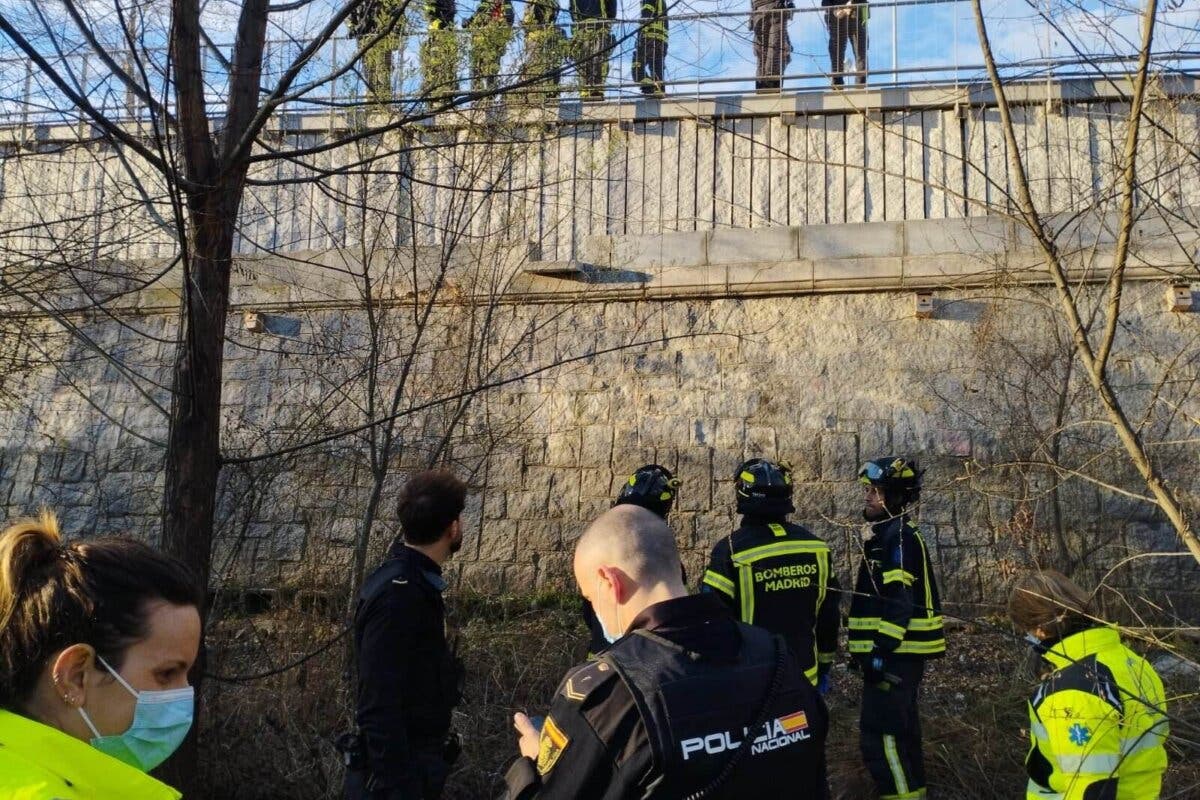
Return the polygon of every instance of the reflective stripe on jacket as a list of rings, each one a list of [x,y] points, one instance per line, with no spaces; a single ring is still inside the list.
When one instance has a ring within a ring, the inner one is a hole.
[[[903,516],[873,525],[874,535],[865,542],[849,616],[849,653],[864,656],[873,652],[879,655],[895,654],[919,657],[935,657],[945,653],[945,643],[939,593],[925,542],[916,526]]]
[[[9,711],[0,709],[0,797],[10,800],[161,800],[178,800],[182,794],[146,774],[97,750],[88,743],[55,729]]]
[[[1044,657],[1056,670],[1041,684],[1029,702],[1031,745],[1026,761],[1028,775],[1027,800],[1089,800],[1094,797],[1121,800],[1156,800],[1168,761],[1164,744],[1169,733],[1163,684],[1149,663],[1123,645],[1116,630],[1098,626],[1072,635],[1052,645]]]

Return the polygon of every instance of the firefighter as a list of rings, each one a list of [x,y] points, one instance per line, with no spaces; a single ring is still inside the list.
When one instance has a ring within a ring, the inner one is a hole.
[[[637,469],[624,483],[613,505],[634,505],[645,508],[665,520],[668,518],[681,483],[667,468],[656,464],[647,464]],[[583,614],[590,633],[589,656],[594,656],[608,647],[602,627],[590,603],[584,599]],[[681,568],[682,581],[687,583],[686,573]]]
[[[420,46],[420,60],[422,75],[422,95],[431,100],[444,100],[454,95],[458,89],[458,38],[455,28],[456,0],[425,0],[425,12],[428,22],[428,31]]]
[[[716,542],[700,589],[717,595],[743,623],[758,625],[785,638],[809,680],[824,692],[828,685],[827,674],[835,657],[839,623],[839,597],[837,580],[831,569],[830,551],[826,543],[801,526],[786,520],[793,511],[791,473],[787,466],[763,459],[754,459],[741,464],[735,477],[737,510],[742,516],[740,528]]]
[[[648,96],[660,97],[665,94],[664,75],[668,41],[668,22],[666,0],[642,0],[640,25],[638,29],[632,63],[633,80],[639,86],[642,93]]]
[[[1169,732],[1163,683],[1149,663],[1122,644],[1118,631],[1089,614],[1091,597],[1063,574],[1048,570],[1029,573],[1018,580],[1008,602],[1008,614],[1049,670],[1047,675],[1029,701],[1031,746],[1026,757],[1028,800],[1051,797],[1123,800],[1154,800],[1159,797],[1167,760],[1164,744]]]
[[[787,27],[794,12],[794,0],[751,0],[751,15],[750,26],[754,41],[754,50],[757,63],[756,76],[756,89],[760,92],[776,92],[780,90],[782,77],[791,59],[792,49]]]
[[[511,0],[481,0],[477,9],[464,24],[464,29],[470,31],[470,74],[472,91],[477,93],[496,90],[501,61],[513,36],[514,12]]]
[[[826,21],[829,38],[829,48],[833,87],[842,87],[845,70],[845,54],[847,42],[850,42],[853,48],[857,81],[859,85],[865,84],[867,75],[867,23],[869,16],[867,0],[822,0],[822,4],[826,9]]]
[[[376,36],[380,36],[379,40],[365,52],[362,58],[363,72],[369,95],[377,101],[390,100],[392,95],[393,52],[399,47],[405,33],[404,4],[396,0],[365,0],[351,11],[348,20],[349,35],[356,38],[360,46],[364,46]]]
[[[586,101],[603,101],[609,65],[608,60],[615,46],[612,28],[616,18],[616,0],[571,0],[570,8],[573,26],[571,45],[581,84],[581,98]]]
[[[864,676],[860,723],[862,755],[883,798],[924,798],[926,794],[917,698],[927,659],[944,655],[945,645],[938,591],[924,539],[907,514],[910,507],[919,500],[923,472],[912,460],[890,456],[866,462],[859,471],[859,480],[864,486],[864,517],[870,524],[849,613],[849,649],[854,665]]]
[[[824,705],[781,638],[737,622],[712,594],[689,595],[679,576],[681,564],[672,531],[660,517],[638,506],[620,505],[605,512],[584,532],[575,549],[573,570],[582,594],[594,605],[612,645],[599,658],[568,672],[540,726],[522,712],[513,716],[521,754],[506,773],[509,800],[595,800],[614,798],[737,800],[783,794],[789,797],[824,797],[825,784],[824,744],[828,723]]]
[[[531,81],[526,91],[530,96],[546,99],[558,98],[561,76],[561,68],[566,48],[566,39],[564,31],[557,23],[559,8],[556,0],[528,0],[522,23],[525,30],[526,55],[521,72],[521,81]]]
[[[354,638],[357,673],[357,733],[343,735],[337,744],[346,761],[345,795],[348,800],[437,800],[461,747],[451,727],[451,712],[461,699],[463,669],[446,637],[442,566],[463,544],[462,512],[466,496],[466,484],[447,472],[427,471],[412,475],[403,488],[397,508],[403,535],[391,544],[386,560],[366,580],[358,596],[354,621]]]

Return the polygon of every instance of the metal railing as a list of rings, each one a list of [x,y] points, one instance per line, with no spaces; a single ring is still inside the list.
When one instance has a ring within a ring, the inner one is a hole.
[[[831,24],[837,24],[829,9],[814,5],[759,13],[760,31],[787,32],[791,48],[790,58],[757,63],[749,10],[670,14],[663,89],[669,97],[711,97],[754,92],[759,81],[778,78],[784,92],[828,90],[832,84]],[[1004,77],[1027,80],[1127,73],[1135,61],[1140,41],[1140,7],[1107,0],[1074,0],[1071,13],[1056,15],[1045,0],[992,0],[984,5],[995,54]],[[985,74],[971,3],[964,0],[889,0],[851,10],[864,18],[866,65],[856,65],[853,35],[845,36],[847,85],[860,76],[867,86],[883,87],[979,81]],[[475,29],[442,33],[440,95],[454,95],[476,89],[485,94],[491,84],[470,73],[481,64],[478,47],[501,45],[494,83],[505,91],[497,98],[480,97],[476,102],[574,102],[580,98],[582,64],[589,54],[580,45],[582,29],[560,12],[557,26],[523,26],[519,4],[517,24],[486,43]],[[404,23],[360,59],[362,40],[345,37],[329,40],[302,69],[293,87],[308,87],[280,107],[284,114],[336,113],[369,103],[413,103],[427,97],[432,49],[425,19],[412,11]],[[34,126],[83,120],[69,96],[0,35],[0,124]],[[60,44],[43,55],[92,106],[115,118],[148,119],[148,103],[84,43]],[[1165,3],[1158,18],[1152,68],[1168,72],[1200,72],[1200,3],[1187,2],[1175,8]],[[643,94],[630,69],[645,22],[637,18],[611,22],[612,48],[599,55],[608,67],[598,93],[609,99],[639,97]],[[202,56],[209,108],[214,118],[222,115],[227,96],[230,46],[209,45]],[[168,58],[165,48],[147,47],[135,55],[118,47],[108,52],[117,65],[162,90]],[[268,92],[307,44],[295,39],[269,42],[263,72],[263,90]],[[545,79],[547,67],[560,72],[556,86]]]

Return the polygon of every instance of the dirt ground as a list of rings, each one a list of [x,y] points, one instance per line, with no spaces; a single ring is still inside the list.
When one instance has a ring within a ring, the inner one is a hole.
[[[319,800],[339,797],[341,770],[332,742],[349,724],[345,647],[340,643],[299,667],[264,680],[233,684],[210,681],[205,689],[206,713],[201,742],[203,763],[213,798]],[[543,714],[565,670],[584,656],[585,634],[575,599],[550,595],[542,597],[451,597],[459,651],[469,671],[466,701],[455,713],[455,725],[465,738],[465,750],[447,789],[446,800],[487,800],[501,793],[503,769],[516,752],[510,717],[514,709]],[[923,686],[922,719],[930,796],[939,800],[986,800],[1024,796],[1023,760],[1029,743],[1025,702],[1031,687],[1024,646],[1000,625],[985,621],[950,631],[948,656],[930,664]],[[337,634],[339,626],[294,613],[274,613],[228,620],[213,631],[213,673],[255,674],[289,663]],[[857,726],[859,679],[842,664],[835,668],[828,701],[833,722],[827,749],[834,800],[865,800],[875,796],[858,754]],[[1172,765],[1162,798],[1200,799],[1200,750],[1171,744]],[[1183,721],[1174,731],[1200,725],[1199,685],[1193,676],[1190,686],[1173,686],[1171,713]]]

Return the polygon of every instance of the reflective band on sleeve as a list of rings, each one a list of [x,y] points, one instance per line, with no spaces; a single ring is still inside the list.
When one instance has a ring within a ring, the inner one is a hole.
[[[735,586],[732,580],[712,570],[707,570],[702,583],[724,593],[732,598],[735,593]]]
[[[905,629],[890,622],[880,620],[878,627],[878,632],[898,640],[904,640]]]
[[[873,631],[878,628],[880,621],[880,617],[851,617],[849,620],[849,630],[860,630]]]
[[[907,586],[911,586],[915,581],[915,576],[903,569],[894,569],[883,572],[881,581],[885,584],[896,582],[900,582]]]
[[[936,616],[927,618],[917,617],[911,618],[908,623],[907,628],[914,631],[921,631],[938,630],[943,627],[943,616]]]

